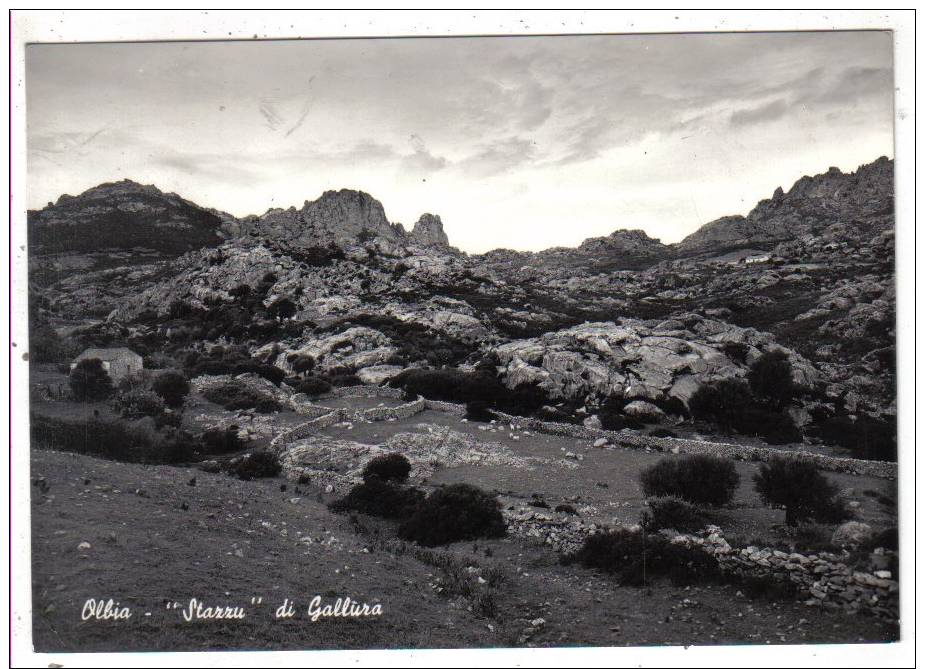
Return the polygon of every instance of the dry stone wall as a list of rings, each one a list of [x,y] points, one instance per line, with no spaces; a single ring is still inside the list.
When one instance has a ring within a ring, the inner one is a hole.
[[[899,616],[899,584],[890,572],[869,573],[855,570],[831,553],[809,554],[791,553],[759,547],[734,548],[726,541],[720,528],[711,525],[702,535],[676,535],[671,540],[692,549],[703,550],[716,559],[721,569],[731,575],[743,578],[755,578],[776,582],[793,583],[807,605],[869,613],[894,620]],[[509,533],[524,539],[544,544],[561,553],[571,553],[578,550],[588,536],[605,528],[565,514],[538,511],[527,507],[503,510]]]

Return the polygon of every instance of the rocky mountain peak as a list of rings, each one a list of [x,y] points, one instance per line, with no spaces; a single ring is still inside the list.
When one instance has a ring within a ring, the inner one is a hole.
[[[147,249],[171,255],[206,246],[214,246],[222,241],[221,225],[227,214],[203,208],[172,193],[165,193],[153,185],[144,185],[128,179],[97,185],[75,196],[63,195],[41,210],[27,212],[30,253],[93,252],[103,249]]]
[[[855,233],[860,239],[870,237],[881,232],[881,223],[886,224],[884,217],[892,211],[893,195],[893,161],[884,156],[871,163],[860,167],[853,173],[845,173],[835,166],[823,173],[799,178],[786,193],[778,186],[771,198],[763,200],[746,216],[728,216],[709,222],[677,244],[675,249],[683,255],[708,252],[718,252],[725,249],[772,245],[777,242],[792,240],[807,234],[814,234],[833,224],[864,220],[866,224],[857,226]]]
[[[440,216],[428,213],[424,213],[415,224],[410,234],[412,240],[423,245],[432,246],[448,246],[449,242],[448,237],[444,231],[442,222]]]

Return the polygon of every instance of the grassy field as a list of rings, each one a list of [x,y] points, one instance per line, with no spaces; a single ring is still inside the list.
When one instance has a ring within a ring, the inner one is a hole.
[[[552,549],[510,537],[427,550],[395,539],[395,526],[387,521],[334,514],[326,506],[336,495],[324,493],[324,485],[297,485],[282,478],[245,481],[188,467],[139,465],[33,448],[32,542],[34,645],[39,651],[380,648],[849,642],[894,640],[897,625],[867,617],[818,610],[791,599],[750,599],[733,584],[678,588],[664,582],[647,588],[620,587],[612,578],[578,566],[563,566]],[[423,487],[464,481],[498,493],[503,506],[520,505],[539,494],[551,507],[564,502],[576,506],[583,520],[600,524],[637,522],[646,502],[638,481],[639,470],[665,456],[643,450],[594,448],[589,440],[522,432],[465,421],[448,414],[429,410],[402,421],[340,424],[319,431],[320,435],[376,445],[399,433],[461,432],[480,443],[499,443],[521,464],[438,466]],[[716,512],[714,519],[731,539],[772,546],[788,539],[780,527],[784,512],[763,507],[752,489],[755,463],[737,462],[742,483],[731,507]],[[879,529],[895,525],[895,483],[879,479],[827,473],[856,505],[857,518]],[[304,613],[315,596],[332,605],[339,596],[382,607],[381,617],[308,619]],[[95,410],[109,418],[108,406],[33,398],[33,411],[52,417],[89,420]],[[200,430],[214,422],[247,422],[194,394],[188,399],[184,424]],[[193,597],[207,606],[243,607],[245,619],[184,621],[182,614]],[[86,600],[112,600],[132,611],[129,620],[81,620]],[[263,433],[248,447],[268,442],[270,434],[300,424],[305,418],[286,411],[253,418]],[[288,597],[298,613],[294,619],[275,620],[275,609]],[[338,406],[377,407],[383,399],[340,399]]]
[[[563,567],[549,550],[507,538],[426,551],[391,540],[393,529],[388,523],[331,514],[319,489],[282,489],[280,479],[247,482],[178,467],[133,465],[50,451],[33,452],[32,478],[45,477],[47,492],[35,489],[32,502],[34,643],[39,651],[365,648],[767,643],[864,642],[893,639],[896,627],[871,618],[819,611],[794,601],[750,600],[730,585],[677,589],[667,584],[643,589],[618,586],[606,577],[577,566]],[[287,597],[303,612],[316,594],[329,603],[342,596],[383,606],[381,617],[275,621],[274,610]],[[193,596],[210,605],[245,607],[244,620],[184,622],[180,613]],[[132,618],[120,621],[81,621],[83,605],[87,599],[111,599],[131,608]],[[499,584],[487,591],[462,586],[471,568],[499,573]]]

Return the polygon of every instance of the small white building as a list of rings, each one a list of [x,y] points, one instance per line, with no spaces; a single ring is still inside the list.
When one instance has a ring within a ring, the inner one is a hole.
[[[770,255],[759,255],[755,256],[745,257],[745,263],[748,264],[766,263],[770,261],[771,258]]]
[[[125,347],[117,347],[113,348],[88,348],[75,358],[71,365],[72,371],[77,363],[86,359],[99,359],[113,382],[117,382],[129,375],[141,371],[143,367],[143,360],[140,355]]]

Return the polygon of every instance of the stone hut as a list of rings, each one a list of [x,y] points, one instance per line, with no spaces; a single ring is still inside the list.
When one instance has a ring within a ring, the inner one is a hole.
[[[125,347],[117,347],[115,348],[88,348],[75,358],[71,365],[71,370],[81,361],[87,359],[97,359],[101,360],[103,367],[107,372],[114,383],[116,383],[130,374],[137,373],[143,369],[143,360],[140,355]]]

